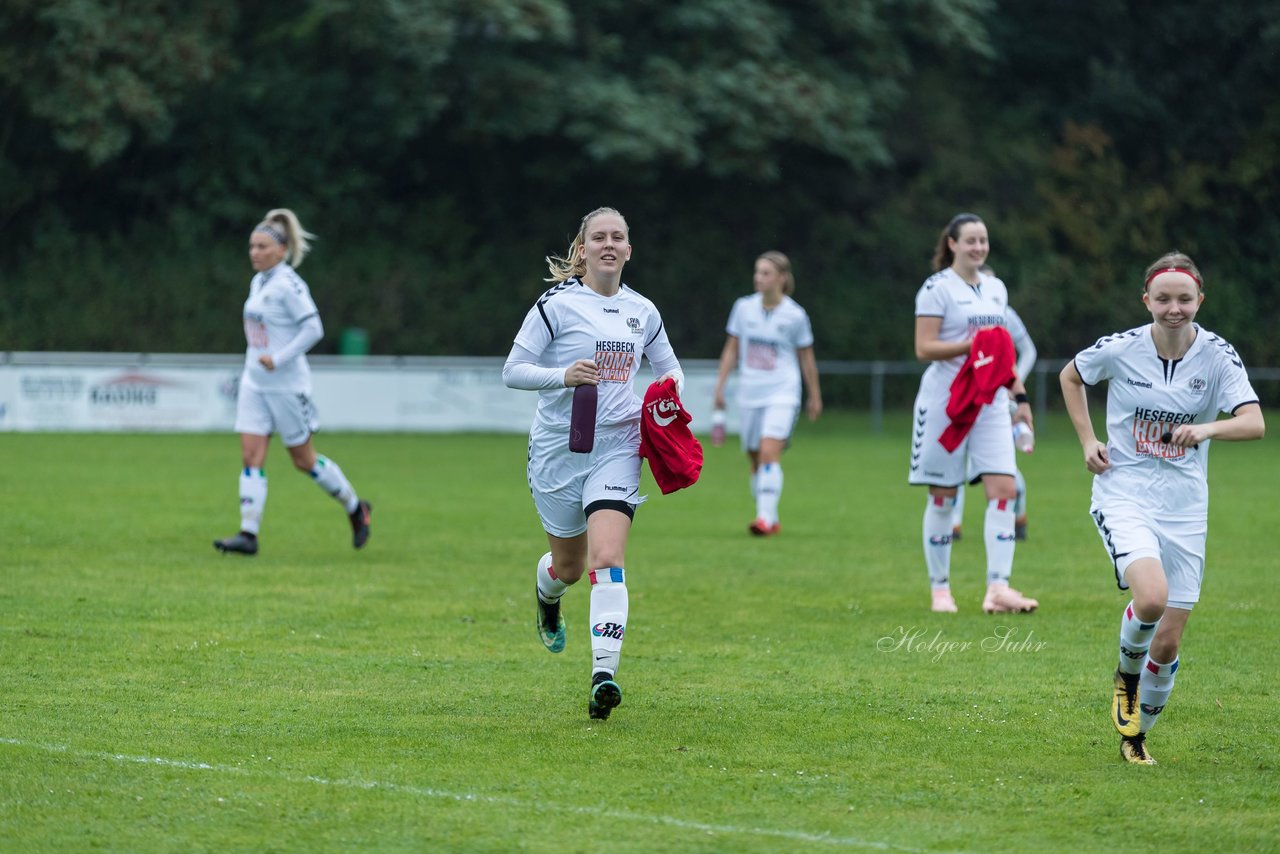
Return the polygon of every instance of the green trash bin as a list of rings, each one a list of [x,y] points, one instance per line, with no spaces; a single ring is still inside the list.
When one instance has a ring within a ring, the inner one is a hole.
[[[338,347],[340,355],[347,356],[367,356],[369,352],[369,339],[365,330],[358,327],[345,327],[341,333]]]

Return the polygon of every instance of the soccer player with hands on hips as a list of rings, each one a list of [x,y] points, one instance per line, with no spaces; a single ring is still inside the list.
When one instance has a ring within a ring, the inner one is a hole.
[[[726,381],[735,367],[739,368],[738,399],[741,421],[741,443],[751,465],[751,490],[756,503],[755,518],[747,529],[756,536],[769,536],[780,532],[778,508],[783,485],[781,457],[788,443],[801,407],[801,377],[808,392],[806,410],[811,422],[821,415],[822,402],[810,320],[804,309],[792,299],[794,280],[789,259],[779,251],[768,251],[756,258],[753,277],[755,293],[736,299],[728,319],[714,396],[715,410],[724,410]]]
[[[1145,272],[1142,299],[1153,322],[1102,338],[1076,356],[1059,374],[1065,403],[1080,442],[1086,468],[1094,475],[1090,512],[1114,568],[1117,586],[1131,596],[1121,616],[1118,661],[1108,714],[1121,736],[1121,756],[1130,763],[1154,764],[1144,740],[1168,702],[1178,669],[1180,641],[1192,609],[1199,598],[1204,570],[1208,507],[1207,454],[1212,439],[1240,441],[1262,438],[1265,428],[1261,407],[1238,354],[1227,341],[1193,322],[1204,299],[1203,278],[1191,258],[1176,251],[1158,258]],[[1086,387],[1107,380],[1106,442],[1097,439],[1089,414]]]
[[[956,445],[950,449],[942,441],[955,429],[948,411],[954,384],[961,372],[987,360],[970,358],[976,336],[994,333],[1007,341],[1007,291],[1002,280],[981,271],[989,253],[988,230],[982,219],[971,213],[956,214],[941,232],[933,257],[933,273],[918,290],[915,303],[915,350],[918,359],[931,363],[923,374],[914,407],[909,483],[929,487],[922,528],[923,546],[934,612],[952,613],[958,611],[950,586],[952,517],[959,485],[981,479],[987,503],[984,519],[984,539],[987,568],[987,589],[981,606],[986,613],[1030,612],[1039,604],[1010,586],[1015,547],[1016,462],[1012,423],[1032,424],[1032,415],[1023,383],[1013,372],[1013,346],[1008,346],[1010,386],[995,389],[989,402],[982,405]],[[1010,407],[1010,390],[1016,406]]]
[[[590,581],[590,628],[593,663],[588,712],[592,719],[606,719],[623,698],[616,677],[629,612],[624,553],[636,507],[644,500],[640,495],[641,400],[632,388],[642,357],[648,357],[654,373],[683,387],[683,374],[656,306],[622,282],[622,270],[632,254],[628,223],[618,211],[603,206],[585,215],[564,257],[547,257],[552,285],[527,313],[502,371],[507,387],[539,391],[539,400],[528,443],[528,482],[550,548],[536,568],[537,631],[545,647],[555,654],[565,649],[566,625],[559,606],[563,594],[586,574]],[[569,434],[575,386],[597,385],[597,413],[593,448],[584,454],[571,452]]]
[[[241,522],[238,534],[213,542],[219,552],[253,555],[259,551],[258,534],[267,496],[267,480],[264,468],[271,433],[279,433],[296,469],[310,475],[317,485],[340,503],[349,518],[355,548],[363,548],[370,534],[370,504],[360,499],[338,464],[314,451],[311,435],[318,429],[317,413],[311,399],[311,375],[305,353],[324,337],[321,319],[306,282],[296,273],[315,236],[304,230],[294,212],[286,208],[269,211],[249,236],[249,258],[255,272],[242,313],[247,343],[245,365],[239,382],[235,427],[241,438],[242,464],[239,486]]]

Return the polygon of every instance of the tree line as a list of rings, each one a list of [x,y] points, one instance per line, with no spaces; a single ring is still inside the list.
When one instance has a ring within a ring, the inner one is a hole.
[[[657,303],[682,357],[716,357],[731,300],[750,290],[754,256],[778,248],[793,259],[799,300],[813,317],[820,359],[912,359],[913,302],[941,228],[956,211],[973,210],[989,223],[994,265],[1044,356],[1067,357],[1101,335],[1143,323],[1141,269],[1171,247],[1191,253],[1207,277],[1202,324],[1230,338],[1251,365],[1280,365],[1274,326],[1280,146],[1280,0],[1241,4],[1083,0],[641,0],[623,5],[567,0],[328,0],[270,5],[234,0],[11,0],[0,9],[0,117],[1,349],[235,353],[244,347],[238,316],[248,283],[247,233],[269,207],[291,206],[320,238],[304,270],[330,332],[318,351],[335,351],[341,327],[364,328],[375,354],[505,354],[524,312],[545,286],[543,256],[564,251],[582,214],[602,204],[619,208],[630,221],[635,252],[624,279]]]

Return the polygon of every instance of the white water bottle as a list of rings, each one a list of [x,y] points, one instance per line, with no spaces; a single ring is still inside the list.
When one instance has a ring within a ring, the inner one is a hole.
[[[727,417],[724,409],[714,409],[711,418],[711,441],[714,446],[719,446],[723,444],[726,434],[726,425]]]
[[[1015,446],[1019,451],[1029,454],[1033,452],[1034,446],[1034,433],[1031,427],[1024,422],[1018,422],[1013,424],[1013,435]]]

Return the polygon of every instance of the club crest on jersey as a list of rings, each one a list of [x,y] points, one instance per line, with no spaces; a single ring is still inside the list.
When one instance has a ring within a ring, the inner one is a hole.
[[[643,328],[640,323],[639,318],[633,317],[627,317],[627,325],[633,334],[643,334]]]
[[[664,427],[669,425],[675,420],[680,409],[679,404],[674,400],[667,397],[656,401],[648,406],[648,410],[654,422],[659,426]]]
[[[1207,390],[1207,382],[1202,378],[1192,378],[1189,382],[1189,388],[1192,394],[1201,395]]]

